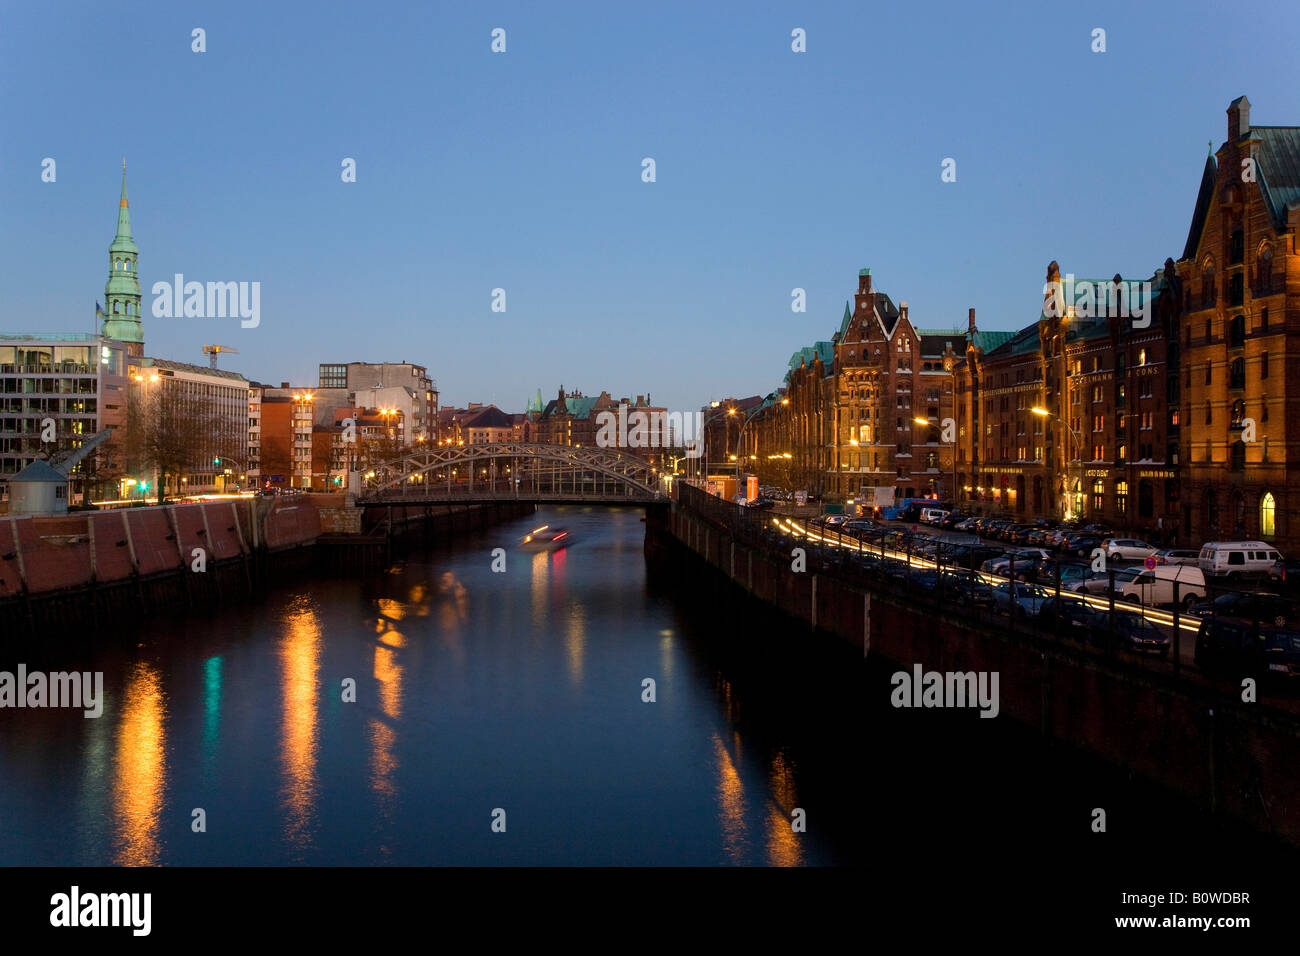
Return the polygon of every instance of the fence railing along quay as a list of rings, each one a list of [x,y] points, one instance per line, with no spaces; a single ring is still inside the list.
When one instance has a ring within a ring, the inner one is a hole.
[[[1167,611],[1116,599],[1113,568],[1106,595],[1084,595],[1061,587],[1059,562],[1051,579],[1025,582],[1012,557],[1006,575],[982,571],[971,558],[962,564],[969,545],[943,543],[920,550],[917,539],[902,529],[889,528],[859,535],[840,532],[802,519],[739,505],[683,483],[673,489],[678,503],[735,540],[792,566],[796,547],[805,550],[805,573],[831,576],[854,588],[883,595],[923,610],[957,611],[970,621],[1103,657],[1112,665],[1167,673],[1204,682],[1209,676],[1185,659],[1195,645],[1202,621],[1215,619],[1190,616],[1180,608],[1176,582],[1173,607]],[[1257,632],[1275,623],[1257,617],[1241,620]],[[1300,624],[1295,624],[1295,649],[1300,652]]]

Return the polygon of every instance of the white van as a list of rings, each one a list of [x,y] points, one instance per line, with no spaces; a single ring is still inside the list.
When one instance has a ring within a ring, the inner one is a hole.
[[[1235,542],[1208,542],[1202,545],[1197,564],[1206,577],[1262,577],[1270,573],[1282,555],[1272,546],[1260,541],[1239,541]]]
[[[921,523],[933,524],[937,524],[949,515],[950,511],[937,508],[922,508],[920,514],[919,519]]]
[[[1128,582],[1116,585],[1116,599],[1133,601],[1149,606],[1162,606],[1175,604],[1174,591],[1176,582],[1178,593],[1177,600],[1182,607],[1187,608],[1204,600],[1206,595],[1205,577],[1200,568],[1192,565],[1165,565],[1141,571]]]

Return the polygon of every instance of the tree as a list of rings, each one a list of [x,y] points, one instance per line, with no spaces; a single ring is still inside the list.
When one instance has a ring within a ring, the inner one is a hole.
[[[179,478],[186,469],[195,469],[223,446],[222,423],[211,400],[176,389],[154,386],[133,391],[128,411],[127,460],[131,474],[154,473],[159,504],[165,501],[168,478]]]

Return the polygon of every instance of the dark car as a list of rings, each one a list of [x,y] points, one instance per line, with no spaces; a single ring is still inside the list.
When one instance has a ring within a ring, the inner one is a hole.
[[[1258,627],[1249,622],[1234,618],[1217,618],[1203,621],[1197,634],[1194,657],[1197,666],[1207,670],[1273,677],[1293,678],[1300,677],[1300,627]]]
[[[1300,559],[1290,558],[1281,558],[1275,564],[1269,575],[1272,588],[1285,596],[1300,597]]]
[[[1103,539],[1095,535],[1089,534],[1067,536],[1063,550],[1084,558],[1090,558],[1094,550],[1100,548]]]
[[[763,497],[759,497],[748,502],[747,507],[762,510],[768,510],[774,508],[776,504],[774,499]]]
[[[1229,617],[1281,626],[1300,617],[1300,608],[1295,601],[1285,597],[1262,591],[1230,591],[1218,595],[1211,602],[1194,605],[1187,610],[1190,615],[1201,618],[1218,617]]]
[[[1039,622],[1044,628],[1057,630],[1061,635],[1085,642],[1089,640],[1093,630],[1098,625],[1097,617],[1103,613],[1091,607],[1081,600],[1063,597],[1058,600],[1054,596],[1043,607],[1039,616]]]
[[[1098,611],[1091,629],[1091,640],[1097,645],[1107,647],[1114,640],[1117,646],[1135,653],[1150,654],[1167,657],[1172,645],[1172,637],[1138,612],[1118,609],[1112,614]]]

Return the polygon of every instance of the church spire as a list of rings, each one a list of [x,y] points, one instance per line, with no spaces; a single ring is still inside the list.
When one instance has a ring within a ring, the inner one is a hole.
[[[136,358],[143,354],[143,330],[141,322],[141,290],[138,278],[138,249],[132,236],[126,184],[125,158],[123,161],[123,175],[116,234],[110,246],[110,273],[105,290],[105,320],[101,330],[103,335],[126,343],[128,354]]]
[[[130,242],[131,238],[130,214],[126,183],[126,161],[123,157],[123,170],[116,239],[124,239]]]

